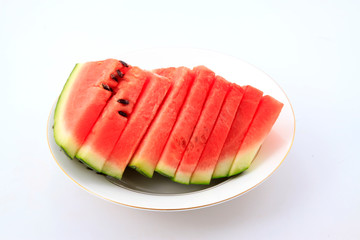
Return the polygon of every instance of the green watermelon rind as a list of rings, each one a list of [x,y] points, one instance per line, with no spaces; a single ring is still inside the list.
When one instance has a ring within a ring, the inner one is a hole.
[[[134,169],[141,174],[149,178],[152,178],[154,173],[154,171],[151,171],[152,167],[150,167],[145,163],[148,163],[144,160],[136,158],[133,158],[132,161],[137,163],[135,164],[129,164],[128,167],[130,167]]]
[[[240,174],[241,173],[248,169],[253,161],[256,157],[259,150],[260,150],[261,142],[260,144],[256,146],[252,149],[248,151],[241,156],[236,156],[233,162],[229,172],[228,175],[228,177]]]
[[[94,170],[100,173],[105,162],[103,158],[103,157],[98,156],[98,155],[90,150],[87,151],[86,149],[82,148],[81,149],[76,155],[76,158],[80,160]]]
[[[221,169],[220,167],[219,169],[219,173],[221,172],[222,174],[213,175],[210,179],[216,179],[220,178],[231,177],[239,174],[245,171],[250,167],[252,163],[256,158],[258,153],[259,153],[261,146],[257,148],[255,148],[255,154],[251,153],[246,154],[249,156],[246,158],[242,157],[241,160],[239,157],[236,163],[231,158],[227,161],[231,161],[231,168],[234,164],[233,170],[230,175],[227,165],[226,163],[225,166],[224,171],[220,171]],[[201,181],[202,177],[200,172],[196,177],[193,173],[190,183],[193,184],[204,184],[202,185],[210,184],[210,182],[206,181],[207,182]]]
[[[192,175],[190,182],[190,184],[208,185],[209,185],[211,180],[212,179],[208,180],[207,181],[208,174],[207,176],[207,172],[201,173],[203,172],[197,172],[195,176],[195,174]]]
[[[190,184],[189,175],[189,174],[178,173],[177,175],[176,175],[172,178],[170,179],[173,181],[181,184],[188,185]]]
[[[68,134],[66,130],[63,125],[62,125],[64,121],[62,121],[61,117],[67,102],[68,97],[71,91],[72,86],[74,83],[80,71],[83,64],[77,63],[73,69],[68,78],[58,99],[55,110],[54,117],[54,135],[55,141],[65,152],[69,157],[73,159],[76,153],[78,144],[72,139],[70,134]]]
[[[174,177],[175,173],[176,170],[175,170],[167,165],[160,162],[156,165],[155,171],[162,175],[166,177],[168,177],[172,179]]]
[[[110,162],[107,162],[108,165],[106,165],[107,167],[106,169],[102,168],[101,172],[108,176],[114,177],[115,178],[121,180],[124,172],[120,171],[117,171],[117,167],[115,166],[116,165]]]
[[[212,179],[214,179],[223,178],[228,176],[229,168],[230,165],[230,168],[233,161],[233,158],[229,157],[228,159],[221,161],[221,163],[218,162],[216,168],[217,169],[213,172]],[[222,165],[224,166],[221,166]]]

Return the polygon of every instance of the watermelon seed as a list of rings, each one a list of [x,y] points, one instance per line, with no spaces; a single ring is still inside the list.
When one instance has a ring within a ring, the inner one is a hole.
[[[129,101],[124,99],[118,99],[117,102],[122,103],[120,104],[128,105],[129,103]]]
[[[120,78],[123,78],[124,74],[125,73],[122,73],[119,69],[115,71],[117,72],[117,73]]]
[[[111,93],[113,91],[112,88],[107,85],[102,83],[102,87],[106,90],[110,91]]]
[[[121,60],[118,61],[125,67],[129,67],[127,63]]]
[[[121,111],[118,111],[119,114],[124,117],[128,117],[128,116],[125,112]]]
[[[100,172],[96,172],[96,174],[103,175],[105,176],[105,174]]]
[[[89,170],[93,170],[89,167],[85,167]]]
[[[185,150],[186,146],[186,142],[184,138],[181,138],[181,145]]]
[[[114,74],[111,74],[110,77],[111,79],[117,82],[118,82],[118,80]]]

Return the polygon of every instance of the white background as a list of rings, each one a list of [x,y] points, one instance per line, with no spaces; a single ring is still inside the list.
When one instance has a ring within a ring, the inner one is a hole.
[[[0,239],[297,239],[360,239],[360,159],[358,150],[360,113],[359,95],[360,67],[360,1],[352,1],[155,1],[20,1],[0,0],[0,44],[1,102],[0,135],[1,157],[0,180]],[[194,211],[169,213],[143,211],[116,205],[91,195],[74,184],[56,165],[48,149],[46,138],[46,125],[48,114],[74,64],[78,62],[112,57],[121,59],[121,53],[155,47],[189,47],[209,49],[235,56],[255,65],[273,77],[287,93],[293,105],[297,121],[296,137],[292,150],[283,164],[265,183],[241,197],[219,205]]]

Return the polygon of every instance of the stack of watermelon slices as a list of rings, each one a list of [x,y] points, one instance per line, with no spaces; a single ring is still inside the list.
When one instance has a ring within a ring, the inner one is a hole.
[[[56,142],[72,158],[77,158],[96,171],[120,179],[128,166],[134,168],[145,176],[152,177],[155,171],[183,184],[209,184],[211,179],[237,175],[248,168],[279,115],[284,105],[269,95],[263,96],[263,92],[251,86],[240,86],[225,79],[204,66],[198,66],[191,69],[184,67],[172,67],[147,71],[114,59],[109,59],[104,61],[90,62],[76,65],[66,83],[60,96],[55,110],[54,133]]]

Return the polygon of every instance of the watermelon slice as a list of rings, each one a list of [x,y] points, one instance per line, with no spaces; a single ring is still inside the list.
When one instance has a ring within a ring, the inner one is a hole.
[[[167,142],[164,148],[161,156],[156,167],[156,171],[167,176],[174,177],[176,170],[192,134],[201,112],[209,91],[213,83],[215,76],[213,72],[204,66],[199,66],[194,68],[195,79],[176,122]]]
[[[148,72],[149,79],[131,115],[126,126],[116,144],[109,157],[102,168],[102,172],[108,175],[121,179],[124,171],[151,122],[156,114],[158,109],[171,85],[171,81],[167,78],[159,75]]]
[[[110,100],[81,147],[77,153],[76,157],[84,162],[95,170],[100,172],[106,160],[109,156],[119,137],[126,125],[128,118],[124,114],[130,116],[132,113],[136,102],[147,79],[147,73],[137,67],[132,67],[120,81],[119,85],[117,87],[117,92]]]
[[[216,76],[214,83],[210,91],[203,109],[197,124],[185,151],[181,161],[176,171],[176,173],[173,179],[174,181],[185,184],[189,184],[192,173],[196,166],[203,150],[210,135],[219,113],[223,102],[230,88],[230,83],[220,76]]]
[[[267,95],[262,98],[254,117],[246,134],[229,172],[229,177],[240,173],[246,170],[250,165],[263,142],[270,131],[275,122],[278,117],[283,106],[283,104],[278,101],[270,96]]]
[[[228,134],[232,125],[234,119],[242,98],[244,90],[239,86],[233,83],[232,87],[225,100],[215,125],[207,142],[203,152],[199,161],[191,177],[190,183],[195,184],[209,184],[219,156]]]
[[[242,141],[253,118],[259,103],[262,97],[263,92],[251,86],[246,86],[244,94],[232,125],[222,149],[218,160],[212,178],[219,178],[228,176],[232,163],[238,151]]]
[[[183,67],[177,68],[167,68],[154,70],[154,72],[173,80],[174,83],[158,113],[136,151],[129,165],[129,166],[134,168],[145,176],[152,177],[157,163],[159,159],[179,113],[193,80],[193,75],[190,69]]]
[[[113,93],[113,89],[117,86],[120,79],[127,70],[128,66],[126,63],[113,59],[109,59],[103,61],[82,63],[76,65],[69,77],[63,89],[56,106],[54,120],[54,135],[56,143],[63,148],[68,155],[73,158],[98,118]]]
[[[54,124],[54,134],[56,142],[71,158],[75,156],[97,171],[121,179],[126,167],[129,166],[149,177],[153,176],[154,170],[180,183],[209,184],[212,178],[224,177],[238,174],[248,168],[279,115],[283,104],[269,96],[262,97],[262,91],[247,85],[244,89],[235,84],[231,84],[204,66],[199,66],[191,70],[185,67],[158,69],[150,72],[129,66],[124,62],[112,59],[102,61],[77,64],[70,75],[59,98],[55,111]]]

